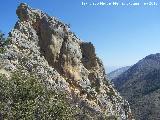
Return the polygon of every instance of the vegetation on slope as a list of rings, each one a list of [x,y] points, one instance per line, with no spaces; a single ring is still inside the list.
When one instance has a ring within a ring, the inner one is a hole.
[[[0,75],[0,106],[1,116],[4,119],[12,120],[23,119],[27,120],[38,119],[57,120],[55,119],[62,120],[69,120],[73,119],[73,111],[75,115],[75,111],[74,110],[67,102],[65,94],[59,93],[56,92],[47,88],[44,84],[40,82],[32,75],[28,76],[29,75],[24,75],[20,72],[17,72],[12,75],[10,79],[7,79],[4,75]]]
[[[10,38],[8,37],[9,38],[5,38],[5,34],[0,31],[0,54],[4,53],[5,51],[5,50],[4,46],[8,44],[9,44]]]

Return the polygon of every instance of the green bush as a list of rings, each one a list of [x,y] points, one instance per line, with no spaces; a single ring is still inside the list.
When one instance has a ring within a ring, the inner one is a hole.
[[[0,116],[7,120],[70,120],[74,119],[73,114],[74,111],[66,99],[66,95],[62,93],[58,93],[52,90],[47,89],[47,87],[42,83],[38,81],[35,77],[31,75],[29,76],[23,75],[19,72],[17,72],[12,75],[10,79],[7,79],[4,75],[0,75]]]
[[[0,31],[0,54],[2,54],[6,51],[5,50],[4,46],[8,45],[10,42],[10,37],[5,38],[4,34]]]
[[[0,48],[0,54],[3,54],[5,52],[5,48],[1,47]]]
[[[5,39],[4,35],[0,30],[0,41],[4,41]]]

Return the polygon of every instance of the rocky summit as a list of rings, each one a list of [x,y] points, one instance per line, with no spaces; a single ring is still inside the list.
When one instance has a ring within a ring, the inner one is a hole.
[[[4,74],[9,77],[14,71],[19,70],[26,74],[32,73],[38,77],[42,81],[48,85],[52,86],[52,89],[59,91],[63,91],[68,93],[73,104],[82,108],[89,112],[92,117],[89,119],[94,119],[94,120],[102,118],[103,114],[107,116],[109,120],[115,120],[113,119],[124,120],[131,120],[132,116],[130,108],[128,102],[121,97],[108,81],[105,76],[105,72],[104,67],[101,60],[96,56],[95,52],[95,48],[92,43],[84,42],[79,39],[74,33],[70,31],[70,27],[54,17],[50,17],[49,15],[45,13],[40,10],[31,8],[25,3],[21,3],[17,8],[16,13],[19,19],[16,23],[14,28],[9,34],[9,44],[5,46],[5,52],[1,56],[0,63],[1,61],[1,67],[0,72]]]

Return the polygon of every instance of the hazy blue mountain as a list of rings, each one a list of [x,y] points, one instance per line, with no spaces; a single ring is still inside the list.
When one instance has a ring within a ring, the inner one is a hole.
[[[105,66],[105,70],[107,74],[121,67],[117,66]]]
[[[115,70],[107,74],[107,75],[110,80],[114,79],[126,71],[131,67],[129,66],[125,66],[127,67],[122,67]]]
[[[132,111],[136,119],[137,120],[160,120],[160,53],[156,53],[158,54],[152,54],[148,56],[141,60],[130,68],[125,72],[120,75],[116,78],[112,80],[112,81],[117,89],[124,98],[128,100],[131,106]]]

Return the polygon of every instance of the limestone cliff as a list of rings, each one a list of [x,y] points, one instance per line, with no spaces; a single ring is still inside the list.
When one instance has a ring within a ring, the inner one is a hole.
[[[26,74],[31,72],[38,76],[40,80],[41,80],[47,84],[52,86],[54,90],[60,91],[66,91],[71,97],[73,104],[77,105],[84,108],[91,113],[92,119],[99,119],[101,115],[106,115],[110,119],[128,120],[132,119],[130,108],[127,101],[122,98],[112,86],[105,77],[105,71],[101,60],[96,56],[95,51],[93,44],[81,41],[74,33],[70,31],[70,27],[62,22],[53,17],[51,17],[47,14],[39,10],[30,8],[27,4],[21,3],[16,12],[19,19],[15,25],[14,29],[9,33],[10,43],[4,48],[6,49],[5,53],[1,55],[1,63],[3,63],[3,67],[0,69],[8,75],[13,71],[20,69]]]

